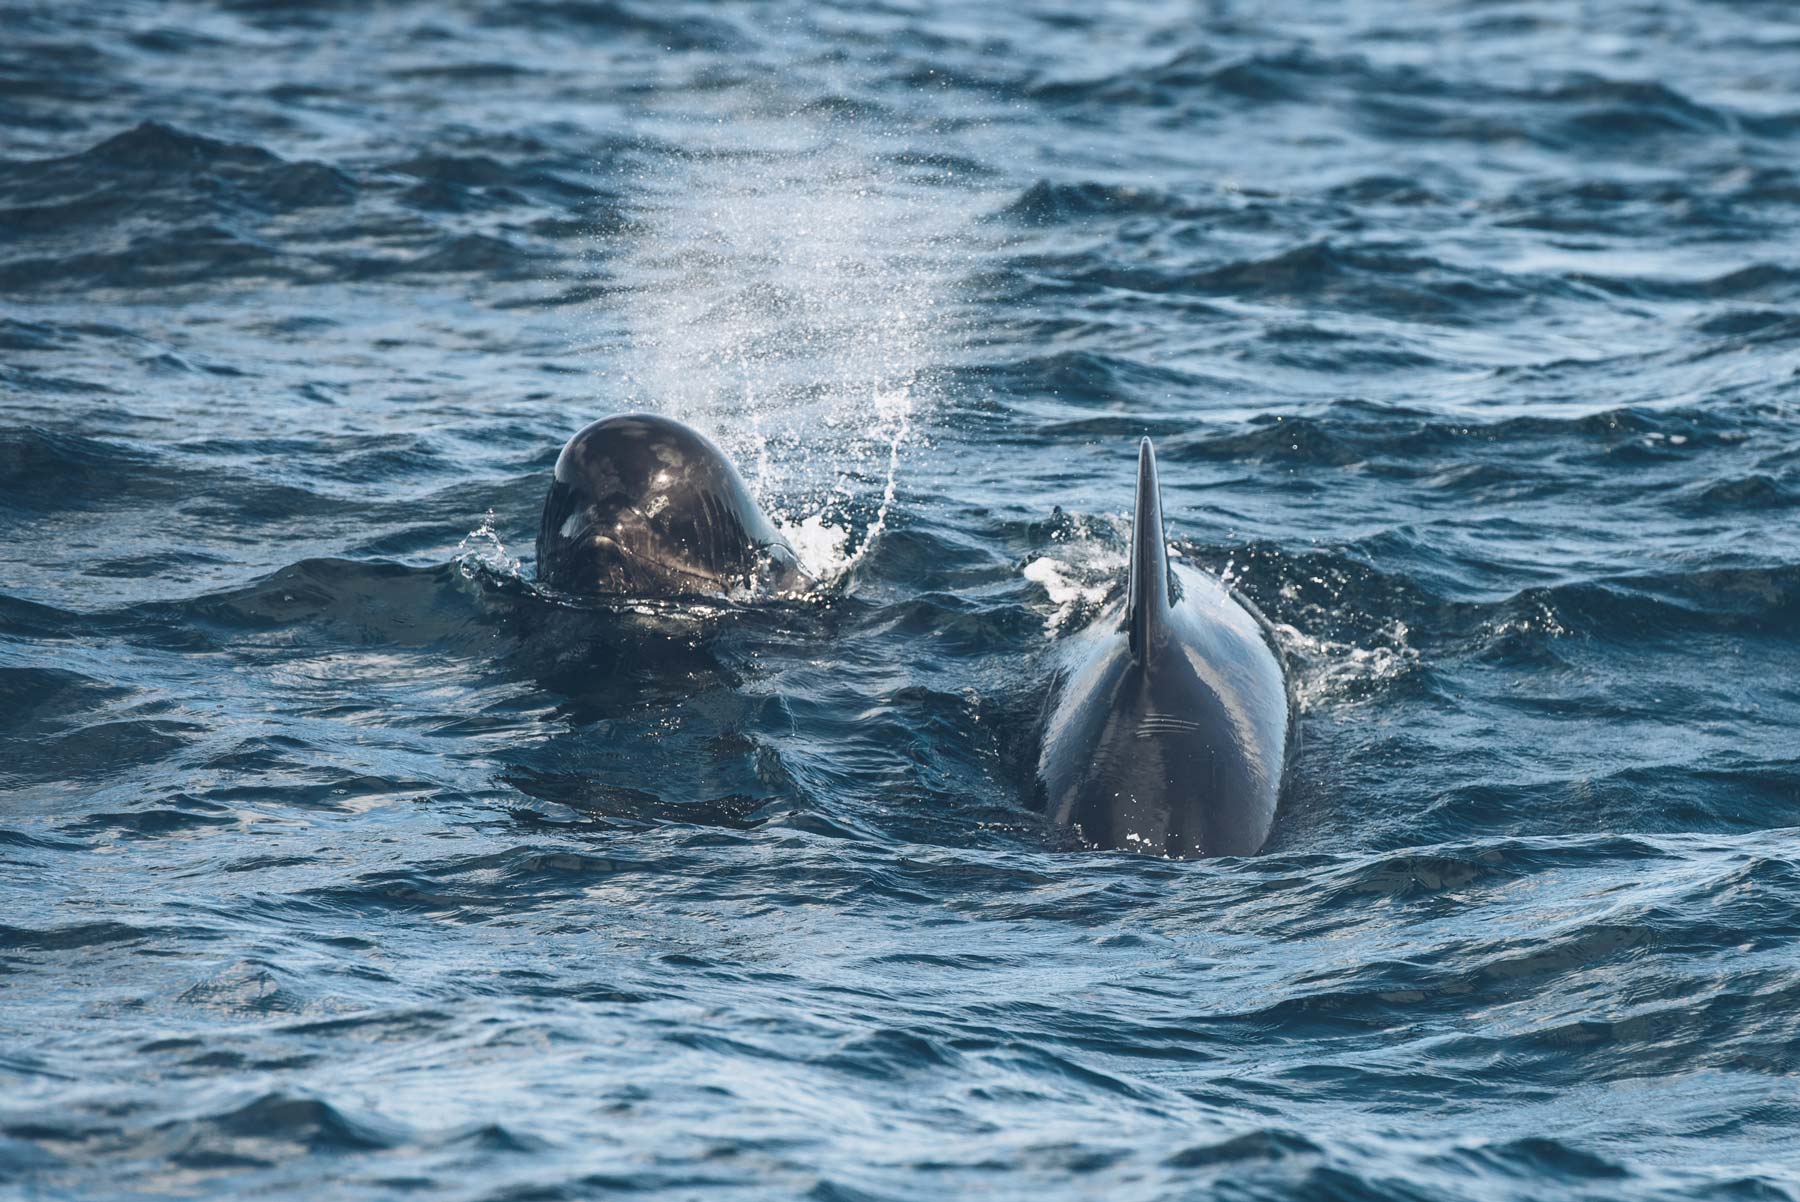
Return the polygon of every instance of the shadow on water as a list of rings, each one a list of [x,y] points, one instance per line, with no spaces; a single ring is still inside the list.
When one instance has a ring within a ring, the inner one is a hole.
[[[644,826],[659,822],[753,828],[774,808],[805,802],[770,738],[793,733],[795,718],[780,695],[760,688],[758,660],[771,647],[824,639],[830,617],[804,602],[750,607],[710,601],[574,601],[510,581],[507,622],[520,631],[493,670],[509,678],[527,679],[555,705],[548,717],[555,733],[509,757],[501,778],[542,805],[534,816],[573,815],[591,824]]]

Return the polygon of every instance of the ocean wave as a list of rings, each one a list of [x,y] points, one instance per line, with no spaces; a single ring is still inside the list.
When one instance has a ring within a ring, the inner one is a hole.
[[[1027,294],[1040,301],[1075,288],[1083,295],[1112,291],[1156,297],[1224,297],[1299,308],[1352,309],[1405,321],[1468,324],[1508,308],[1521,309],[1540,303],[1545,294],[1574,298],[1574,290],[1562,281],[1526,277],[1489,268],[1467,267],[1417,254],[1406,244],[1349,245],[1326,241],[1310,241],[1272,254],[1205,265],[1134,264],[1099,252],[1022,259],[1018,266],[1055,278],[1056,284],[1032,287]]]
[[[551,164],[505,164],[484,155],[418,156],[354,174],[322,162],[285,160],[261,146],[221,141],[148,121],[74,156],[4,164],[0,172],[0,200],[6,227],[36,249],[57,244],[58,255],[18,253],[0,262],[0,289],[59,292],[81,287],[136,289],[179,287],[210,279],[299,283],[373,279],[404,273],[528,276],[540,270],[541,250],[503,232],[457,228],[472,213],[545,201],[570,208],[572,216],[542,227],[539,233],[561,238],[618,223],[617,214],[595,206],[599,194],[580,181],[580,167]],[[451,224],[373,216],[393,192],[407,211],[443,218]],[[272,236],[271,223],[312,222],[309,239]]]
[[[4,495],[8,507],[38,511],[111,502],[118,503],[174,495],[181,485],[157,473],[155,456],[125,446],[85,436],[30,427],[0,428],[0,495]]]
[[[740,51],[750,39],[747,31],[726,17],[685,12],[680,19],[667,19],[647,6],[610,0],[511,0],[484,13],[484,23],[492,25],[518,25],[584,36],[635,37],[659,47],[688,51]]]
[[[1427,473],[1460,463],[1500,471],[1511,467],[1527,478],[1547,453],[1562,462],[1595,462],[1620,470],[1719,452],[1750,452],[1758,434],[1777,428],[1785,412],[1779,406],[1749,405],[1733,413],[1712,408],[1614,408],[1564,417],[1509,417],[1494,421],[1450,420],[1421,411],[1352,401],[1338,403],[1317,414],[1263,415],[1228,431],[1172,436],[1163,451],[1164,458],[1195,461],[1251,459],[1342,466],[1372,461],[1423,461],[1420,470]],[[1477,455],[1489,457],[1486,462],[1470,462]]]
[[[1051,396],[1081,405],[1101,405],[1189,395],[1208,387],[1220,387],[1220,382],[1201,375],[1147,363],[1124,356],[1074,351],[1049,356],[1020,359],[966,374],[968,378],[1029,397]]]
[[[456,585],[457,573],[453,567],[418,568],[389,563],[317,558],[293,564],[249,585],[188,600],[161,603],[158,607],[185,624],[203,629],[253,631],[307,626],[350,642],[386,645],[432,644],[461,631],[481,612]]]
[[[1027,224],[1046,225],[1085,220],[1094,216],[1166,215],[1183,213],[1187,206],[1176,198],[1157,192],[1133,187],[1092,182],[1062,183],[1039,180],[1001,211],[1007,217]]]
[[[31,929],[0,925],[0,950],[12,952],[63,952],[110,944],[142,942],[157,937],[158,931],[115,922],[99,922],[76,924],[48,929]]]
[[[366,1151],[395,1146],[405,1138],[404,1129],[390,1121],[371,1115],[350,1116],[323,1099],[276,1092],[262,1095],[238,1107],[183,1124],[186,1145],[176,1160],[192,1168],[250,1167],[270,1163],[254,1153],[265,1145],[298,1144],[315,1153]]]
[[[243,209],[284,212],[352,203],[358,191],[348,174],[317,161],[290,162],[259,146],[227,142],[191,133],[160,122],[145,122],[74,155],[44,160],[8,162],[0,176],[0,199],[18,206],[8,212],[28,229],[41,233],[106,223],[148,210],[160,214],[220,215]]]

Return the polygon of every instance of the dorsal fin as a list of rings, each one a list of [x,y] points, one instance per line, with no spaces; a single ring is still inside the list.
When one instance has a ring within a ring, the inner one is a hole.
[[[1144,437],[1140,445],[1139,467],[1128,579],[1127,612],[1129,644],[1133,656],[1143,661],[1146,650],[1160,643],[1173,599],[1154,450],[1150,438]]]

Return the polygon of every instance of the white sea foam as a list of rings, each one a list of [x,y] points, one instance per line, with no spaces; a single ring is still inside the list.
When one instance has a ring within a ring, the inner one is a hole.
[[[1124,537],[1130,526],[1123,517],[1080,517],[1051,537],[1059,545],[1054,555],[1041,555],[1023,565],[1022,576],[1043,588],[1048,605],[1044,626],[1047,638],[1066,632],[1105,600],[1123,578],[1128,559],[1124,549]]]
[[[1420,654],[1410,643],[1407,625],[1396,619],[1356,643],[1307,632],[1307,628],[1326,631],[1340,625],[1339,617],[1323,607],[1309,605],[1293,615],[1297,624],[1270,622],[1271,633],[1290,663],[1296,700],[1303,711],[1334,703],[1355,701],[1372,692],[1374,687],[1414,669]],[[1059,544],[1054,554],[1036,556],[1023,566],[1021,575],[1044,589],[1045,635],[1054,638],[1076,628],[1119,589],[1129,558],[1124,548],[1130,522],[1124,516],[1074,518],[1068,529],[1052,537]],[[1235,589],[1244,570],[1236,553],[1215,569],[1208,567],[1170,543],[1170,557],[1213,573],[1230,589]]]
[[[1293,625],[1276,624],[1273,630],[1293,669],[1294,695],[1302,711],[1311,711],[1329,703],[1355,700],[1382,682],[1401,676],[1419,662],[1419,653],[1408,641],[1409,631],[1405,623],[1396,619],[1380,630],[1374,645],[1361,645],[1308,634]]]
[[[1099,605],[1105,598],[1111,586],[1103,582],[1096,583],[1083,579],[1083,574],[1070,563],[1043,555],[1027,563],[1021,571],[1025,578],[1038,584],[1044,589],[1052,610],[1045,620],[1045,633],[1050,637],[1062,632],[1081,608]]]

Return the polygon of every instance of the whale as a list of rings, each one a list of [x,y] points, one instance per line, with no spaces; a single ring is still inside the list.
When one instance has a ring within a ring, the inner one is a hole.
[[[1271,832],[1293,739],[1293,721],[1284,664],[1265,624],[1215,576],[1171,561],[1167,546],[1154,447],[1147,437],[1140,443],[1135,505],[1124,601],[1066,642],[1046,696],[1034,799],[1054,824],[1071,828],[1087,847],[1134,851],[1180,859],[1252,855],[1262,848]]]
[[[582,596],[648,598],[717,597],[746,600],[801,594],[814,583],[792,546],[758,504],[728,456],[702,433],[672,418],[645,412],[603,417],[572,435],[558,456],[543,507],[536,548],[538,580],[561,592]]]

